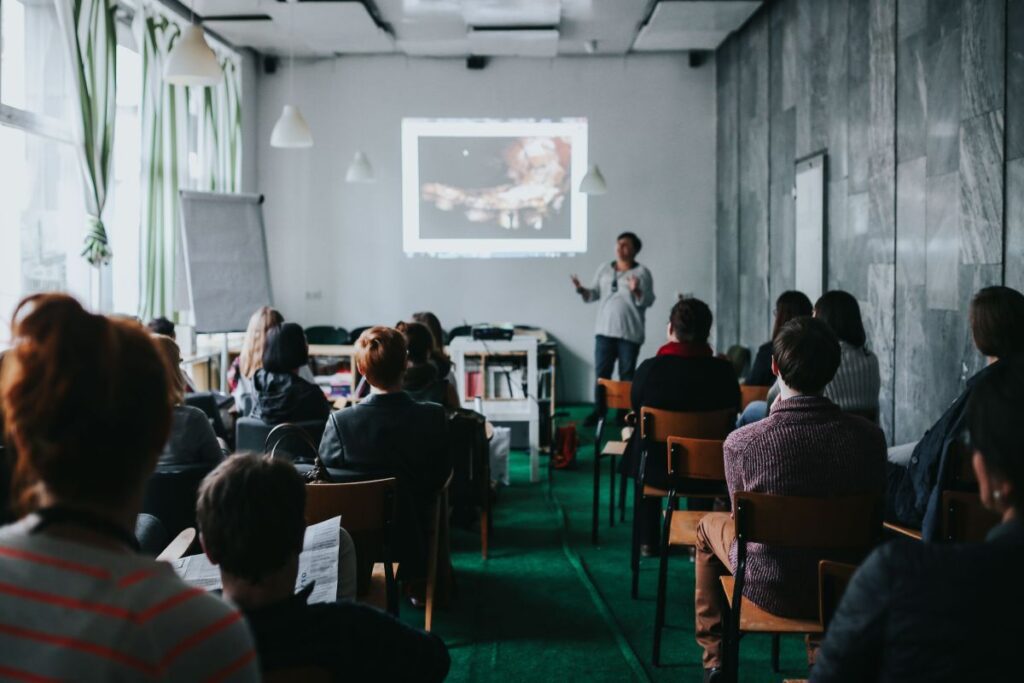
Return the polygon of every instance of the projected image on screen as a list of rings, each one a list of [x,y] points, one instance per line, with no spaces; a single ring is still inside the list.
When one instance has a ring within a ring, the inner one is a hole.
[[[404,248],[406,252],[445,255],[478,256],[550,254],[586,251],[586,197],[575,190],[586,167],[586,120],[576,119],[556,121],[439,120],[407,119],[403,121]]]

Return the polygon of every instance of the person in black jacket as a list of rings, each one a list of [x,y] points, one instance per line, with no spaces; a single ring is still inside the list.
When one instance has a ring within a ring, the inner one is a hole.
[[[903,465],[891,463],[889,467],[886,516],[890,521],[921,529],[924,541],[937,540],[941,515],[940,504],[941,491],[952,475],[955,464],[949,456],[951,445],[959,439],[964,427],[965,408],[974,389],[990,372],[1000,359],[1024,351],[1024,295],[1011,288],[993,285],[977,292],[971,302],[969,315],[974,343],[987,360],[987,366],[967,381],[964,391],[913,448],[910,460]]]
[[[453,468],[447,438],[447,422],[444,408],[438,404],[416,402],[402,388],[406,367],[407,347],[403,335],[395,329],[379,326],[366,330],[356,342],[356,366],[372,387],[372,395],[355,405],[330,415],[319,449],[320,458],[327,467],[354,471],[365,476],[396,478],[398,488],[397,541],[402,579],[425,577],[427,546],[430,523],[429,508]]]
[[[738,383],[729,361],[715,357],[707,342],[713,321],[711,310],[704,301],[694,298],[680,298],[671,310],[668,328],[668,342],[659,349],[656,356],[645,360],[636,371],[632,384],[631,399],[633,413],[639,418],[642,406],[678,411],[702,412],[724,409],[739,411],[740,395]],[[659,500],[644,500],[641,505],[640,539],[643,554],[651,554],[658,542]],[[640,430],[636,428],[620,470],[627,476],[635,479],[638,475],[641,451]],[[645,482],[663,489],[667,484],[667,464],[664,457],[654,457],[646,461]]]
[[[242,610],[254,638],[260,665],[264,672],[287,668],[314,667],[328,670],[332,681],[443,681],[451,664],[446,647],[439,637],[406,625],[378,609],[346,601],[307,604],[313,585],[295,591],[299,557],[305,530],[305,484],[292,466],[283,460],[254,455],[236,455],[213,471],[202,483],[197,500],[197,515],[203,548],[212,562],[220,566],[224,596]]]
[[[1024,556],[1024,521],[1021,517],[1024,489],[1024,435],[1017,422],[1024,411],[1024,358],[1017,356],[1001,361],[976,382],[966,408],[966,419],[981,503],[1001,517],[1002,523],[990,531],[985,543],[947,544],[895,541],[875,550],[854,575],[830,625],[811,673],[811,682],[858,681],[1005,681],[1019,678],[1019,627],[1011,626],[1018,619],[1017,608],[1024,603],[1024,584],[1020,580],[1020,569]]]
[[[253,376],[253,385],[257,394],[253,416],[269,424],[318,420],[326,420],[331,410],[331,405],[317,385],[299,376],[299,370],[308,364],[308,344],[302,327],[295,323],[284,323],[267,331],[262,361],[263,365]]]
[[[813,309],[811,301],[803,292],[791,290],[782,293],[776,301],[771,339],[775,338],[780,329],[790,320],[794,318],[813,315]],[[750,371],[745,378],[745,384],[753,386],[771,386],[775,383],[776,379],[771,370],[772,346],[772,341],[770,340],[759,347]]]

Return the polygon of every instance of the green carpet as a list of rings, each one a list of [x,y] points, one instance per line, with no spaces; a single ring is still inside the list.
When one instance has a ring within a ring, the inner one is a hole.
[[[548,480],[542,455],[542,481],[529,484],[527,455],[514,451],[511,458],[512,486],[501,489],[496,508],[489,560],[480,559],[479,534],[455,530],[452,540],[457,593],[449,607],[437,613],[434,630],[447,642],[453,663],[448,681],[527,681],[556,680],[621,681],[700,681],[700,649],[693,639],[693,605],[694,565],[683,554],[670,561],[667,624],[663,639],[661,668],[651,664],[657,560],[643,561],[639,600],[629,598],[629,523],[607,528],[606,462],[602,474],[602,508],[601,545],[590,545],[593,443],[581,429],[580,463],[577,470],[553,471]],[[770,643],[768,636],[747,636],[742,641],[740,674],[743,681],[772,681],[807,677],[806,658],[801,636],[782,639],[782,674],[772,674],[769,661]],[[406,608],[402,619],[422,625],[422,614]],[[571,409],[576,419],[586,412],[586,406]]]

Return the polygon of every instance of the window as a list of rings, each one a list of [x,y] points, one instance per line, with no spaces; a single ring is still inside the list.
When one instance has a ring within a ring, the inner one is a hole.
[[[109,189],[105,214],[106,225],[114,254],[111,264],[110,285],[104,289],[112,293],[112,311],[135,315],[139,304],[140,230],[141,202],[140,198],[141,148],[140,109],[142,87],[141,56],[137,50],[120,43],[117,49],[117,104],[112,171],[113,184]]]
[[[39,291],[66,290],[87,302],[90,272],[84,261],[73,257],[79,253],[84,229],[84,199],[77,154],[70,137],[70,69],[57,24],[56,11],[51,0],[5,0],[0,3],[0,28],[3,43],[0,58],[0,135],[0,237],[4,246],[0,253],[0,339],[6,338],[7,323],[14,306],[23,295]]]

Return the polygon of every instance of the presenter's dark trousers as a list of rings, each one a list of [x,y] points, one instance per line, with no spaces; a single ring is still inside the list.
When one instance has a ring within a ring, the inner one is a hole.
[[[624,339],[599,335],[595,336],[595,366],[597,378],[610,379],[617,360],[618,363],[618,378],[622,381],[631,381],[635,372],[640,345]],[[595,383],[595,405],[599,402],[596,385]]]

